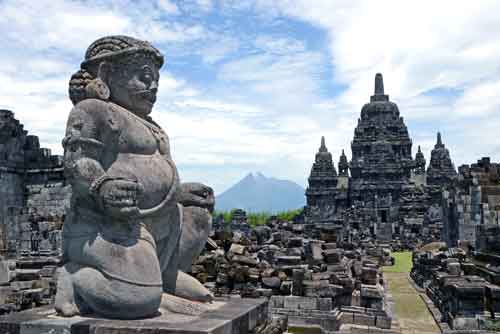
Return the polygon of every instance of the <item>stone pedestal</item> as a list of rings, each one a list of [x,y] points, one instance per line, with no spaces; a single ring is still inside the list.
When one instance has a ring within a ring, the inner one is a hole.
[[[160,314],[155,318],[139,320],[111,320],[89,317],[80,317],[64,318],[57,315],[52,306],[43,307],[5,316],[0,318],[0,333],[5,334],[94,334],[102,333],[111,334],[153,334],[163,334],[184,333],[195,334],[199,333],[228,334],[243,334],[250,333],[258,326],[265,322],[268,316],[268,302],[263,299],[238,299],[218,300],[210,310],[198,316],[191,316],[171,313],[165,314]]]

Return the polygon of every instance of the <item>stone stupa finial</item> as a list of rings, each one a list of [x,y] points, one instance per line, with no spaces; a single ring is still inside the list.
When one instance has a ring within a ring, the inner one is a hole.
[[[325,143],[325,139],[323,135],[321,138],[321,145],[319,151],[322,152],[327,152],[327,149]]]
[[[338,165],[339,171],[339,175],[342,176],[348,176],[348,169],[349,167],[345,153],[343,148],[342,151]]]
[[[371,102],[380,101],[388,101],[389,99],[388,95],[385,94],[384,89],[383,77],[381,73],[377,73],[375,77],[374,95],[371,96]]]
[[[383,77],[381,73],[377,73],[375,77],[375,88],[374,95],[384,95],[384,90]]]
[[[437,140],[436,147],[439,147],[443,146],[442,141],[441,134],[439,131],[437,134]]]

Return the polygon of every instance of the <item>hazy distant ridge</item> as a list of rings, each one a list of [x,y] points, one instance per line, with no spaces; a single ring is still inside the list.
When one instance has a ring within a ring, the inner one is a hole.
[[[260,173],[249,173],[248,175],[224,192],[216,197],[216,210],[223,211],[227,211],[236,208],[240,208],[250,212],[270,212],[274,213],[303,207],[305,204],[304,188],[292,181],[269,178]]]

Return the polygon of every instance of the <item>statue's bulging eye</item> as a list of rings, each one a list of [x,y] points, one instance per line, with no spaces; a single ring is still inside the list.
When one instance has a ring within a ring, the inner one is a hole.
[[[148,74],[143,74],[141,80],[148,85],[152,82],[152,76]]]
[[[153,80],[153,73],[150,67],[148,66],[144,66],[146,67],[143,67],[141,75],[141,81],[142,81],[149,86]]]

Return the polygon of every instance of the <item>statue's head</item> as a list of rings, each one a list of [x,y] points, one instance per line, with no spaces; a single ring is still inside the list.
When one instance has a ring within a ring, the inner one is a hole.
[[[148,42],[125,36],[109,36],[97,40],[88,47],[80,70],[71,77],[69,88],[70,98],[74,104],[88,98],[94,98],[111,101],[143,117],[150,113],[155,102],[158,87],[159,71],[163,63],[163,55]]]

